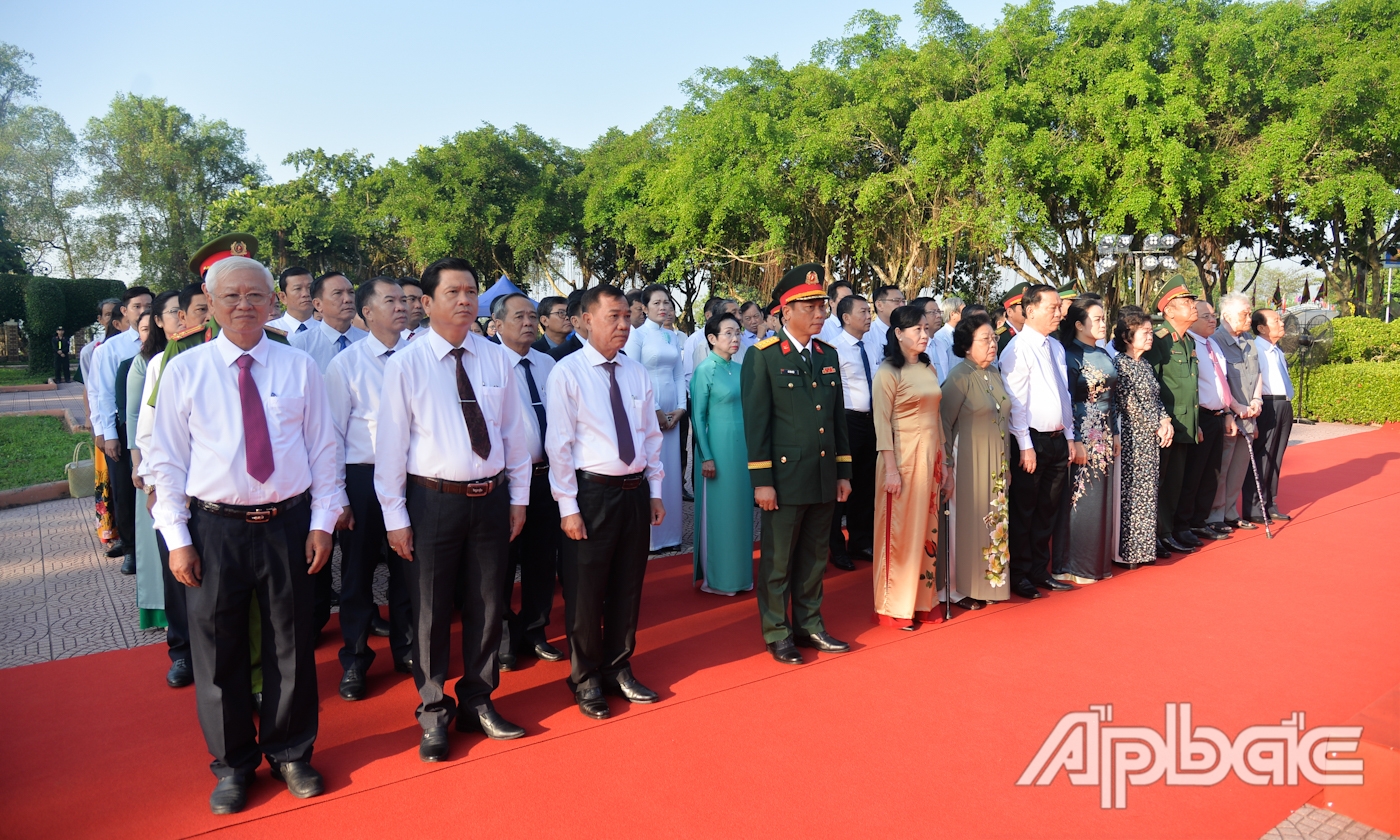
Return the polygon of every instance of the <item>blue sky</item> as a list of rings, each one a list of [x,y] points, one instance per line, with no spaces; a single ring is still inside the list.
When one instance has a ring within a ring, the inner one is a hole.
[[[863,6],[903,17],[905,39],[917,40],[912,0],[877,5],[870,0],[713,0],[703,3],[629,2],[415,2],[249,2],[233,5],[138,0],[74,3],[60,0],[0,0],[0,38],[35,55],[31,70],[41,81],[39,103],[61,112],[75,131],[104,111],[118,91],[161,96],[195,114],[222,119],[246,131],[249,147],[277,181],[291,174],[280,162],[288,152],[317,145],[333,153],[354,148],[382,162],[488,121],[501,127],[521,123],[570,145],[585,146],[612,125],[632,131],[664,107],[685,101],[678,85],[701,66],[732,66],[751,56],[777,55],[786,66],[805,59],[816,41],[840,35],[847,20]],[[970,23],[989,27],[1000,15],[1001,4],[951,0]]]

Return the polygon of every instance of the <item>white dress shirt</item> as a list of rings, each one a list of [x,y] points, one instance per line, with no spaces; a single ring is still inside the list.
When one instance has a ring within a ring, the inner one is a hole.
[[[149,405],[150,398],[160,377],[164,361],[164,355],[159,353],[149,360],[142,392],[135,437],[135,448],[144,453],[148,452],[152,444],[152,437],[155,421],[155,409]],[[149,482],[152,478],[150,467],[150,457],[143,457],[136,469],[136,474]]]
[[[1229,385],[1222,375],[1225,369],[1225,356],[1213,339],[1200,337],[1191,332],[1191,336],[1194,341],[1198,367],[1198,405],[1212,411],[1224,411],[1228,406]]]
[[[844,405],[847,410],[868,413],[872,411],[871,394],[871,384],[866,377],[866,369],[863,365],[861,357],[864,353],[872,377],[878,369],[880,361],[869,355],[869,345],[862,339],[863,348],[855,343],[859,340],[843,329],[830,343],[837,351],[840,361],[840,369],[844,398]]]
[[[246,353],[221,333],[217,338],[175,356],[162,375],[150,448],[144,451],[157,492],[153,520],[171,550],[190,545],[188,499],[197,498],[209,502],[238,505],[267,505],[285,500],[311,489],[311,529],[331,533],[342,508],[343,485],[337,467],[338,445],[328,413],[323,380],[313,361],[302,352],[264,338],[246,354],[255,360],[250,370],[262,402],[273,454],[274,471],[264,484],[247,473],[237,360]]]
[[[870,330],[864,335],[864,340],[872,359],[878,359],[883,361],[889,326],[877,318],[872,318]]]
[[[683,346],[682,355],[682,361],[685,393],[689,394],[689,385],[696,366],[708,356],[710,350],[703,325],[698,325],[694,332],[688,336]]]
[[[406,345],[401,339],[392,348],[387,347],[372,335],[352,345],[333,359],[325,375],[325,382],[331,419],[335,426],[341,446],[340,464],[374,464],[379,405],[384,382],[384,370],[391,353],[403,350]]]
[[[537,464],[544,460],[544,442],[538,418],[531,400],[525,366],[520,363],[527,359],[530,363],[530,374],[534,381],[543,407],[547,408],[548,403],[547,390],[547,383],[556,363],[552,357],[532,347],[527,349],[527,354],[523,356],[503,344],[502,346],[513,368],[528,427],[530,432],[528,446],[532,463]]]
[[[424,333],[428,331],[429,327],[427,322],[421,322],[419,326],[411,329],[406,328],[402,331],[401,336],[402,340],[406,342],[420,336]]]
[[[309,318],[305,321],[299,321],[289,312],[285,312],[280,316],[270,321],[266,326],[285,331],[290,341],[291,336],[308,331],[319,323],[313,318]]]
[[[91,401],[91,378],[90,373],[93,356],[105,337],[105,331],[99,330],[89,342],[83,346],[79,353],[80,368],[82,380],[89,395],[89,401]]]
[[[838,336],[844,332],[843,326],[840,320],[835,313],[835,305],[832,305],[832,312],[824,322],[818,337],[826,343],[834,345]]]
[[[339,346],[342,336],[347,340],[346,347],[365,338],[369,333],[351,324],[343,335],[324,321],[316,321],[308,330],[288,335],[288,344],[309,354],[315,361],[323,376],[335,355],[342,351]]]
[[[94,353],[91,369],[92,379],[89,389],[89,398],[93,415],[90,419],[94,434],[111,440],[117,436],[116,428],[117,414],[115,395],[117,372],[121,362],[134,357],[140,350],[141,343],[137,330],[129,329],[105,339]]]
[[[391,357],[386,365],[376,435],[375,487],[388,531],[410,526],[405,504],[406,479],[409,474],[458,482],[486,480],[506,470],[509,477],[510,505],[528,506],[531,480],[531,462],[527,443],[528,429],[510,360],[501,346],[469,331],[461,346],[466,350],[461,359],[486,423],[491,449],[484,460],[473,449],[458,395],[455,357],[449,355],[455,346],[431,329]]]
[[[1284,396],[1291,400],[1294,396],[1294,389],[1288,372],[1286,358],[1281,350],[1274,344],[1262,337],[1255,337],[1254,343],[1258,353],[1263,395],[1270,396]]]
[[[1033,449],[1030,430],[1046,433],[1062,430],[1069,441],[1075,441],[1071,399],[1067,389],[1066,365],[1063,347],[1059,341],[1049,339],[1027,325],[1010,340],[1001,361],[1003,379],[1011,404],[1009,427],[1021,450]]]
[[[945,381],[952,368],[958,361],[952,352],[954,327],[945,323],[930,339],[929,354],[934,363],[935,369],[938,375],[940,386]]]
[[[653,499],[661,499],[664,473],[661,458],[662,435],[656,416],[656,403],[649,373],[640,363],[620,352],[613,360],[618,363],[615,373],[633,440],[634,456],[630,463],[621,462],[611,403],[609,370],[603,366],[608,360],[589,343],[584,341],[582,349],[557,362],[548,382],[546,452],[550,462],[550,480],[553,497],[558,501],[561,517],[579,513],[576,469],[620,477],[644,472]]]

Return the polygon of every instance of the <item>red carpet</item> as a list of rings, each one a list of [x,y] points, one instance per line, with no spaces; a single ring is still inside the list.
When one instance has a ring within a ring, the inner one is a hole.
[[[262,771],[247,811],[217,819],[206,808],[213,781],[194,713],[193,690],[165,689],[162,645],[0,671],[0,837],[164,837],[210,834],[255,837],[720,837],[772,832],[792,837],[1161,837],[1256,838],[1321,790],[1318,785],[1249,786],[1233,775],[1214,787],[1132,786],[1125,810],[1101,810],[1096,786],[1073,787],[1062,774],[1048,787],[1017,787],[1016,780],[1062,715],[1112,702],[1115,724],[1163,728],[1164,702],[1191,701],[1196,724],[1217,727],[1232,737],[1247,725],[1275,724],[1301,709],[1309,727],[1345,723],[1400,682],[1400,564],[1392,527],[1400,516],[1400,428],[1291,448],[1281,496],[1296,518],[1268,542],[1261,529],[1191,556],[1031,603],[1019,599],[910,634],[871,625],[869,569],[828,575],[826,616],[832,633],[855,643],[855,651],[791,669],[774,663],[762,649],[752,597],[729,600],[692,591],[688,557],[655,561],[647,583],[635,672],[664,696],[659,706],[630,708],[614,699],[614,718],[596,723],[578,714],[563,683],[568,663],[537,663],[503,676],[496,704],[507,717],[526,726],[529,738],[503,744],[453,733],[454,762],[430,767],[418,762],[413,685],[390,670],[386,651],[371,671],[371,697],[353,705],[335,696],[339,673],[331,640],[318,651],[323,710],[315,763],[328,780],[326,797],[297,801]]]

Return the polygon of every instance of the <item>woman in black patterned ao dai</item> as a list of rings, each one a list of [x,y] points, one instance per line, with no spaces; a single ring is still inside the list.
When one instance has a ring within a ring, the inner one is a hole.
[[[1140,358],[1152,346],[1151,320],[1140,312],[1124,312],[1115,328],[1114,344],[1119,353],[1114,362],[1118,375],[1118,397],[1121,443],[1121,532],[1120,555],[1122,563],[1130,567],[1155,562],[1159,555],[1156,543],[1156,526],[1160,449],[1170,445],[1172,434],[1171,420],[1161,404],[1159,386],[1150,366]]]

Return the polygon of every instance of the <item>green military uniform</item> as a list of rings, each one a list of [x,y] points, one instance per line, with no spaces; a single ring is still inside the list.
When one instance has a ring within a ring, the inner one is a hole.
[[[765,644],[772,644],[794,636],[794,629],[804,636],[825,632],[820,610],[830,528],[835,506],[838,480],[850,481],[852,470],[837,350],[814,337],[804,352],[785,331],[754,345],[745,356],[741,376],[743,413],[752,486],[775,488],[778,510],[762,512],[761,556],[757,584],[757,598]],[[805,282],[809,273],[819,273],[820,266],[800,266],[785,277],[778,290],[782,304],[826,294],[820,283]]]
[[[1158,511],[1158,538],[1170,537],[1190,449],[1198,439],[1198,364],[1193,342],[1178,332],[1168,323],[1154,332],[1153,346],[1142,357],[1152,368],[1160,386],[1160,396],[1164,409],[1172,417],[1173,437],[1172,445],[1163,451],[1161,457]],[[1159,312],[1165,311],[1167,304],[1178,298],[1196,299],[1187,288],[1182,275],[1175,275],[1169,281],[1155,305]]]
[[[1003,310],[1020,303],[1025,291],[1029,288],[1029,284],[1024,281],[1015,285],[1003,296],[1001,303]],[[1002,354],[1017,331],[1012,327],[1008,319],[996,332],[997,337],[998,357]]]

